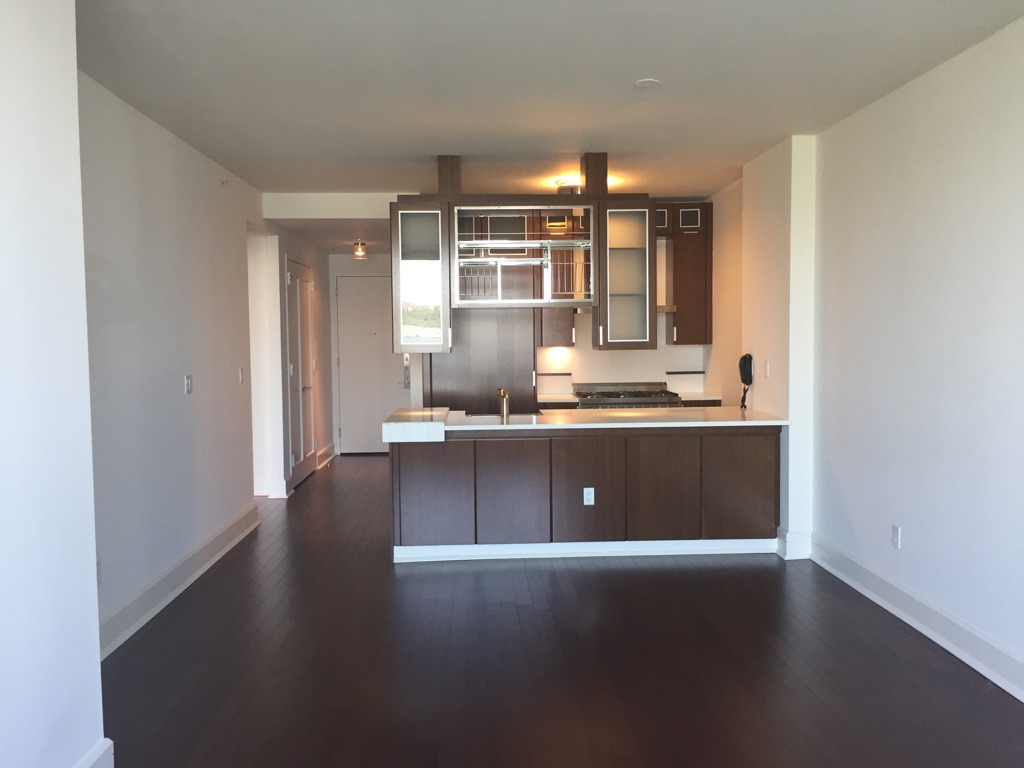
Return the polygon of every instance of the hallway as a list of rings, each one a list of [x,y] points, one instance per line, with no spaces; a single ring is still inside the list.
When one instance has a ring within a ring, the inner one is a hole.
[[[346,766],[422,768],[437,766],[648,766],[967,767],[1024,765],[1024,705],[808,560],[785,562],[773,555],[505,561],[392,565],[390,561],[390,487],[386,457],[346,455],[310,476],[288,500],[261,504],[262,525],[102,664],[105,731],[114,742],[117,768],[206,766],[221,768]]]

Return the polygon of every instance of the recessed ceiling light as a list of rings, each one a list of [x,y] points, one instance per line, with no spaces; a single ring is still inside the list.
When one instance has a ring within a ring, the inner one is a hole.
[[[659,87],[662,84],[661,81],[655,78],[642,78],[634,82],[634,84],[637,88],[646,89]]]

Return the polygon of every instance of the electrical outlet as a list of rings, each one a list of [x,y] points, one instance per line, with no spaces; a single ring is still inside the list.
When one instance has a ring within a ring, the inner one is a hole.
[[[586,506],[593,506],[595,503],[595,493],[593,487],[585,487],[583,490],[583,504]]]
[[[897,550],[901,549],[901,535],[902,531],[901,526],[896,525],[892,525],[891,532],[891,538],[892,546]]]

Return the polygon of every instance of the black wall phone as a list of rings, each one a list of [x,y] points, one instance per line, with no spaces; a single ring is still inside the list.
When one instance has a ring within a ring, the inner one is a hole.
[[[744,386],[741,401],[741,409],[746,409],[746,398],[749,387],[753,382],[753,359],[751,354],[744,354],[739,361],[739,369],[741,381]]]

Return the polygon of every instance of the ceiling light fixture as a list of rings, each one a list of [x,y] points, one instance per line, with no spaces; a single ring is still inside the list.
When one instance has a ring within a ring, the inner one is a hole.
[[[634,86],[640,89],[647,89],[659,87],[662,83],[659,79],[653,78],[642,78],[635,81]]]
[[[358,240],[353,243],[353,260],[367,260],[366,242]]]

